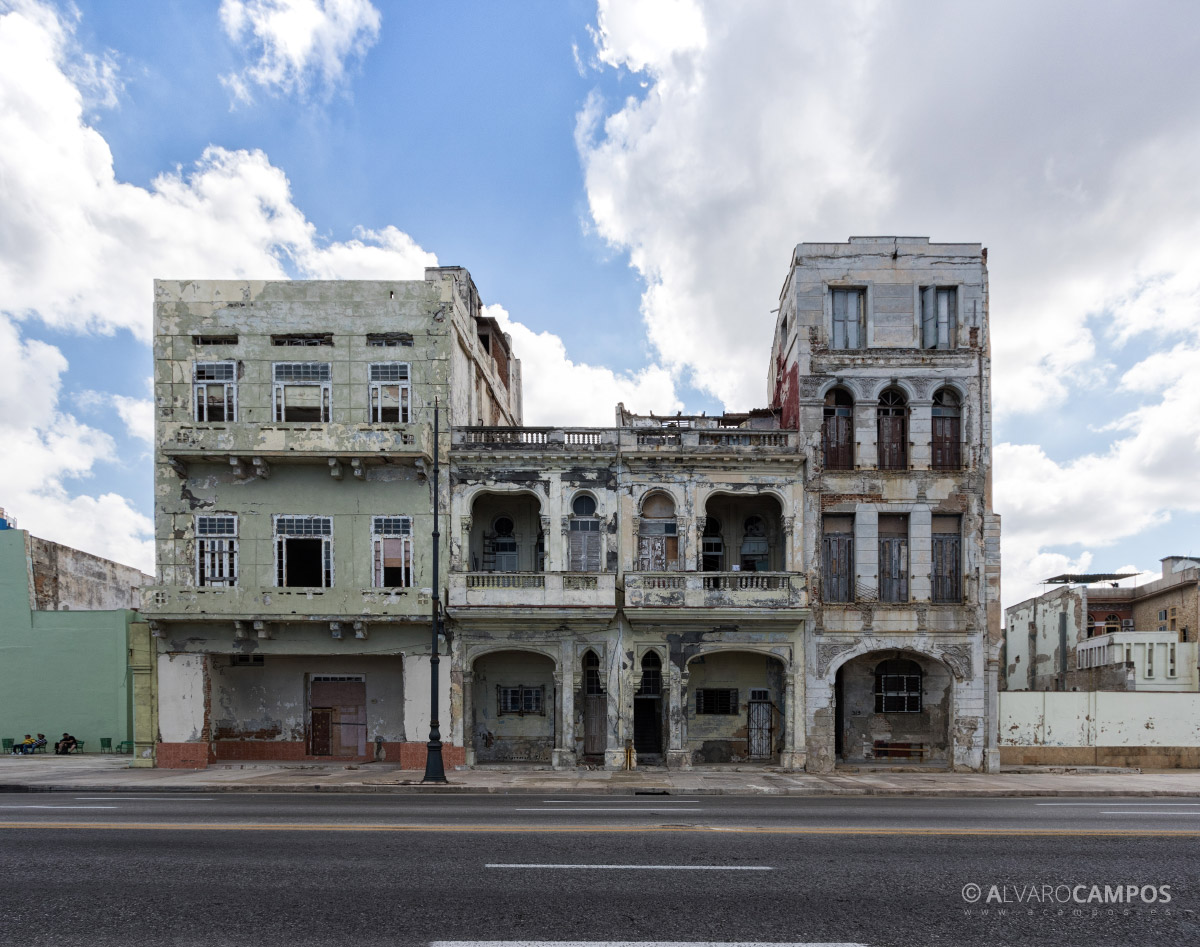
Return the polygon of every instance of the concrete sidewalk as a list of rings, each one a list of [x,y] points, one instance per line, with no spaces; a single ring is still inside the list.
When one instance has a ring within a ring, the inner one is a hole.
[[[633,771],[574,770],[566,771],[516,767],[450,771],[448,786],[422,786],[420,771],[402,770],[393,764],[251,763],[219,763],[202,770],[130,769],[128,756],[88,754],[62,757],[43,755],[0,758],[0,792],[35,791],[144,792],[294,792],[551,793],[632,794],[636,793],[705,794],[761,794],[800,796],[862,795],[957,796],[1200,796],[1200,770],[1143,771],[1090,768],[1024,768],[985,774],[880,769],[819,775],[786,772],[768,767],[713,766],[685,771],[650,768]]]

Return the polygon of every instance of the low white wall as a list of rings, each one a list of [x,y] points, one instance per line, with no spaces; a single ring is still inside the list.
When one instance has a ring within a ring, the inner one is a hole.
[[[206,655],[176,653],[158,655],[159,727],[161,742],[176,743],[205,740],[205,670]]]
[[[406,739],[410,742],[425,742],[429,739],[431,702],[430,679],[430,655],[405,656],[403,665],[404,681],[404,724]],[[450,671],[451,658],[443,654],[439,663],[439,719],[441,738],[444,744],[457,743],[461,740],[461,724],[456,725],[452,732],[451,693]]]
[[[1002,746],[1125,747],[1200,747],[1200,693],[1090,692],[1006,692],[999,693],[999,739]]]

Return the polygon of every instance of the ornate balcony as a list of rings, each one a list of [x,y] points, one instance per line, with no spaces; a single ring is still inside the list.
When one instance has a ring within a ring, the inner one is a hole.
[[[807,605],[805,576],[797,573],[755,572],[642,572],[625,574],[625,604],[628,609],[648,608],[711,609],[779,609],[802,608]]]
[[[448,606],[452,608],[497,608],[512,607],[545,608],[595,608],[616,609],[616,577],[614,573],[502,572],[457,572],[449,576]]]

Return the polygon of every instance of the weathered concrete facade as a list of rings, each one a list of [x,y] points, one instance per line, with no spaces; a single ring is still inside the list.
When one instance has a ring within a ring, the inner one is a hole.
[[[482,316],[478,292],[465,269],[429,268],[424,280],[339,282],[161,281],[155,282],[156,492],[157,585],[147,591],[145,609],[157,637],[163,697],[159,765],[201,766],[218,759],[383,758],[420,766],[428,733],[432,528],[433,407],[439,402],[444,453],[452,424],[520,424],[520,366],[495,321]],[[446,761],[462,762],[452,745]],[[442,546],[442,576],[450,559]]]
[[[1001,635],[999,588],[999,519],[992,510],[990,380],[986,251],[978,244],[931,244],[926,238],[869,238],[840,243],[799,244],[781,294],[768,389],[784,425],[798,427],[804,461],[804,570],[812,579],[812,625],[808,639],[805,725],[808,769],[826,771],[839,759],[913,758],[944,760],[957,769],[995,768],[996,653]],[[876,696],[873,704],[853,701],[866,688]]]

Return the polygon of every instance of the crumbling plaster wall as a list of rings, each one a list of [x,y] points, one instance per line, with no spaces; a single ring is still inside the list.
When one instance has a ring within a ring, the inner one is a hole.
[[[1063,684],[1062,667],[1069,671],[1076,667],[1075,651],[1077,642],[1086,636],[1086,617],[1085,588],[1065,586],[1006,609],[1006,690],[1060,690]],[[1066,653],[1060,645],[1060,628],[1065,629]]]
[[[36,611],[136,609],[140,607],[141,586],[151,584],[152,579],[134,568],[25,533],[29,566],[31,609]]]
[[[558,699],[555,676],[555,663],[551,658],[530,651],[500,651],[481,656],[474,662],[472,703],[474,716],[471,738],[476,762],[551,762],[555,743],[556,711]],[[499,689],[517,686],[545,688],[541,713],[524,714],[499,713]]]
[[[741,762],[749,758],[748,714],[752,689],[765,689],[779,713],[773,713],[773,758],[777,755],[787,736],[785,668],[781,661],[768,655],[743,652],[712,651],[689,662],[686,698],[686,736],[683,742],[684,749],[691,752],[693,764]],[[735,714],[697,714],[697,690],[711,688],[722,689],[735,688],[738,693],[738,704]]]

